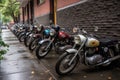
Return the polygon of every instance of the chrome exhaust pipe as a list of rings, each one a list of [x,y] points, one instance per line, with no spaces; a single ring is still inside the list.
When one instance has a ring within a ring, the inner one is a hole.
[[[117,56],[116,56],[107,60],[106,60],[103,62],[99,64],[97,64],[97,66],[109,63],[110,62],[111,62],[120,58],[120,55],[119,55]]]

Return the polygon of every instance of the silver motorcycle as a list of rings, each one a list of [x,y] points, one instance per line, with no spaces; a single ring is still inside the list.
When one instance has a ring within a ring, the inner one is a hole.
[[[74,36],[74,40],[75,44],[74,44],[73,48],[65,50],[67,51],[61,55],[57,61],[56,65],[55,66],[55,67],[57,74],[61,75],[65,75],[71,72],[76,66],[79,61],[83,64],[87,66],[95,67],[96,66],[107,66],[111,64],[111,62],[116,60],[120,59],[120,45],[118,41],[119,40],[114,40],[106,38],[97,38],[96,36],[88,34],[85,30],[82,30],[82,34],[79,34]]]

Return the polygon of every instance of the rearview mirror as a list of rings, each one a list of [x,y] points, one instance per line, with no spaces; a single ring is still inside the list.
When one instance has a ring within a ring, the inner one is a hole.
[[[94,29],[95,32],[97,32],[99,28],[98,26],[95,26]]]

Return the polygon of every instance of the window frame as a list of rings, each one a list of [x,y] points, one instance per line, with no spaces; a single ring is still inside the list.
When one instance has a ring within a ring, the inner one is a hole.
[[[45,0],[37,0],[37,5],[41,5],[41,4],[45,3]]]

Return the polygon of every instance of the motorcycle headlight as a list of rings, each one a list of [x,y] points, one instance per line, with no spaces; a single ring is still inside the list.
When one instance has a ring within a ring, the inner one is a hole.
[[[81,44],[81,40],[79,36],[75,36],[74,39],[75,44],[79,44],[80,45]]]
[[[40,31],[41,31],[43,27],[44,26],[40,24],[39,26],[38,24],[37,30]]]
[[[36,37],[36,35],[33,35],[33,37]]]
[[[56,30],[52,29],[50,31],[50,36],[54,36],[56,32],[54,31]]]
[[[41,27],[37,27],[37,30],[40,31],[41,31]]]
[[[19,28],[22,30],[22,27]]]

